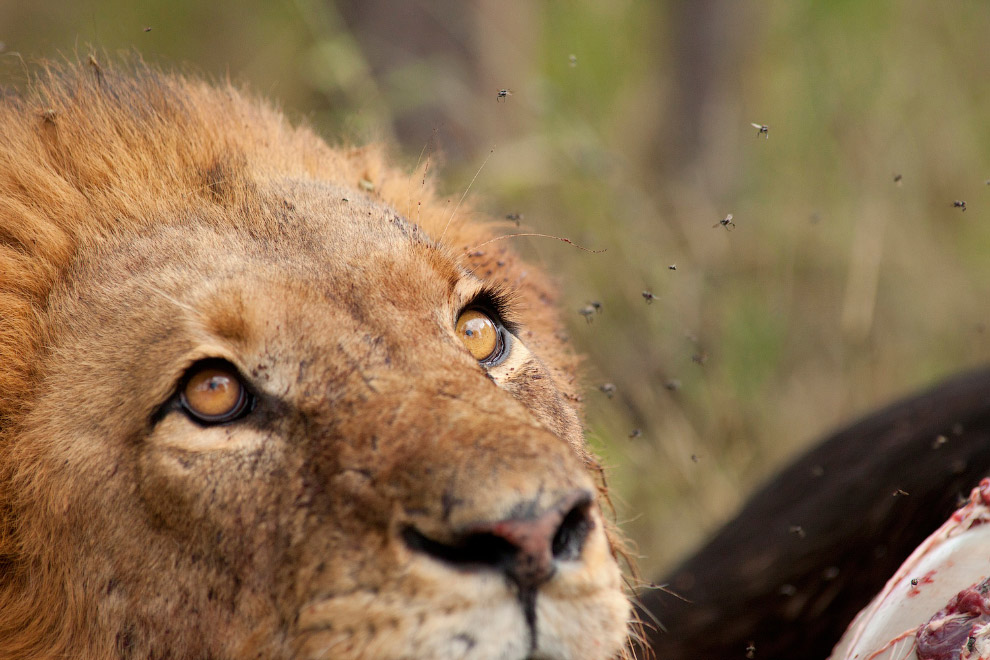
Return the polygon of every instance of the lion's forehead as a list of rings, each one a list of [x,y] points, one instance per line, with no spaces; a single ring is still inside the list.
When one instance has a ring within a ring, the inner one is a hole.
[[[438,303],[466,273],[447,252],[433,243],[418,227],[382,205],[335,198],[335,189],[318,189],[305,195],[281,193],[293,216],[272,231],[259,234],[252,226],[239,227],[235,221],[223,226],[199,219],[194,209],[187,211],[184,221],[162,223],[135,235],[125,235],[88,253],[82,249],[74,271],[66,278],[72,285],[65,298],[117,303],[146,314],[149,309],[170,309],[170,313],[192,310],[209,328],[222,335],[237,334],[235,316],[263,327],[262,320],[302,320],[345,314],[362,317],[369,324],[375,319],[363,308],[384,305],[406,305],[410,308]],[[86,311],[71,309],[65,314],[77,315]]]

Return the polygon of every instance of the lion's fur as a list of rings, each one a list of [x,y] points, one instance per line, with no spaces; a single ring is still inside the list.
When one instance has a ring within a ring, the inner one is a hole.
[[[291,126],[277,110],[226,85],[218,87],[136,65],[112,66],[92,58],[85,63],[42,66],[26,89],[0,95],[0,657],[225,657],[287,657],[289,652],[320,658],[320,649],[287,638],[294,616],[271,606],[290,597],[258,586],[231,564],[240,553],[279,576],[286,556],[308,555],[313,536],[335,538],[342,566],[306,565],[291,574],[298,591],[306,574],[312,582],[377,584],[374,570],[345,563],[356,542],[387,543],[375,504],[413,512],[435,504],[409,505],[421,449],[408,439],[433,433],[433,421],[402,414],[399,394],[354,419],[326,421],[325,401],[305,390],[290,401],[311,413],[304,423],[335,439],[338,425],[404,456],[392,472],[375,462],[362,473],[403,483],[393,503],[344,472],[316,472],[356,499],[333,505],[364,525],[353,538],[280,514],[242,511],[244,492],[222,482],[205,501],[176,488],[188,472],[238,475],[244,464],[202,449],[181,421],[149,421],[153,401],[165,401],[176,378],[160,376],[163,369],[178,370],[195,346],[238,346],[278,341],[287,331],[264,334],[280,314],[309,333],[269,355],[290,355],[346,316],[294,313],[315,294],[304,283],[336,241],[379,249],[359,226],[309,241],[307,232],[325,230],[311,218],[339,214],[382,219],[383,250],[395,256],[396,301],[381,289],[382,273],[363,273],[359,247],[346,281],[378,288],[356,292],[382,309],[404,309],[400,300],[429,287],[433,272],[454,281],[461,269],[513,290],[524,319],[521,340],[537,359],[499,382],[525,405],[507,404],[472,375],[469,384],[451,380],[433,361],[422,362],[423,381],[455,390],[454,397],[495,405],[499,424],[533,436],[533,458],[592,474],[599,468],[580,437],[574,357],[560,335],[551,286],[500,242],[472,250],[492,236],[492,224],[464,220],[471,212],[434,193],[429,182],[393,168],[380,149],[329,147],[308,128]],[[344,646],[321,649],[332,657],[387,656],[437,648],[426,625],[416,634],[379,598],[361,606],[383,612],[364,633],[370,613],[355,617],[355,595],[320,601]],[[488,474],[469,456],[498,456],[481,428],[451,453],[494,491],[470,506],[499,511],[502,483],[515,483],[508,492],[528,492],[526,464],[510,456]],[[416,388],[400,378],[393,387],[389,370],[416,360],[358,336],[327,352],[361,362],[355,367],[369,388]],[[212,520],[214,500],[238,510],[258,540],[217,535],[215,541],[186,518]],[[309,475],[307,461],[283,463],[248,439],[243,450],[272,471],[267,480],[304,488],[284,474],[289,465]],[[322,368],[347,384],[335,405],[343,409],[363,403],[349,373],[338,374],[329,361]],[[410,635],[406,652],[389,648],[379,630],[385,621]],[[365,313],[365,300],[352,301],[313,274],[325,297]],[[418,593],[410,577],[391,577],[382,593]],[[198,263],[215,261],[218,285],[190,275]],[[279,505],[287,495],[273,486],[259,495],[259,507]],[[127,554],[132,530],[148,527],[155,535]],[[397,430],[380,440],[373,424],[390,415]],[[141,514],[116,508],[127,495],[141,498]],[[269,440],[291,426],[288,422],[264,420]],[[162,337],[172,331],[190,335],[182,350]],[[175,540],[217,555],[186,557]],[[463,426],[482,423],[463,417],[459,401],[448,405]],[[282,549],[271,527],[284,528],[291,549]],[[564,472],[557,485],[593,482]],[[225,254],[230,244],[250,255],[242,262]],[[116,379],[106,364],[111,357],[125,362]],[[547,429],[567,441],[567,454],[556,448]],[[322,364],[320,356],[299,362],[298,384],[308,364]],[[422,467],[425,480],[453,468]],[[248,265],[244,280],[260,284],[261,293],[232,274]],[[427,255],[425,265],[408,262],[410,253]],[[552,480],[558,468],[544,467],[537,472]],[[209,642],[210,631],[224,630],[224,640]],[[255,375],[271,366],[243,363]],[[356,449],[342,444],[333,462]],[[161,471],[178,460],[179,472]],[[324,497],[322,486],[306,496]]]

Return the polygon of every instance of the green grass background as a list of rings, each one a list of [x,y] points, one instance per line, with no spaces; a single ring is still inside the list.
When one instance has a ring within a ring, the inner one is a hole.
[[[687,2],[616,0],[335,2],[316,0],[234,2],[86,0],[71,2],[0,0],[0,58],[5,86],[23,79],[22,59],[134,49],[152,62],[214,77],[228,76],[277,101],[295,120],[311,122],[332,141],[384,140],[394,144],[395,162],[410,169],[424,153],[455,202],[487,159],[471,189],[489,214],[520,213],[528,230],[559,235],[605,253],[591,254],[550,239],[515,239],[517,247],[557,275],[573,343],[588,356],[586,399],[591,440],[607,459],[621,522],[637,543],[648,575],[669,565],[732,514],[751,489],[826,430],[954,371],[987,362],[990,278],[990,8],[986,2],[731,0]],[[593,300],[602,305],[589,324],[577,311]],[[611,400],[596,388],[607,381],[617,386]],[[759,137],[750,122],[769,125],[769,139]],[[736,229],[712,227],[730,212]],[[500,103],[495,94],[504,87],[513,94]]]

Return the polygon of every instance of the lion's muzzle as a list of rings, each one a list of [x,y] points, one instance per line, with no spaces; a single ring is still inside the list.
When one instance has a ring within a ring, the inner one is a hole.
[[[569,561],[579,559],[585,540],[595,524],[588,511],[592,503],[591,492],[577,488],[546,509],[539,510],[537,502],[527,502],[520,508],[527,511],[526,515],[490,522],[474,524],[452,533],[452,541],[444,543],[432,540],[410,525],[403,532],[403,538],[409,548],[460,569],[469,570],[494,571],[502,574],[518,587],[521,594],[532,592],[554,575],[559,561]]]

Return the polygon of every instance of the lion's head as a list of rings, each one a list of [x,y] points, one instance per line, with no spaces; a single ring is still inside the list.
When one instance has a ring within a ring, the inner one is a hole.
[[[491,236],[488,226],[467,222],[414,178],[389,167],[378,151],[330,148],[306,128],[292,128],[276,111],[237,92],[136,67],[125,74],[92,60],[88,64],[46,67],[25,91],[0,98],[0,658],[610,658],[621,651],[630,610],[601,510],[597,464],[585,448],[576,402],[573,359],[559,333],[546,280],[498,242],[475,248]]]

